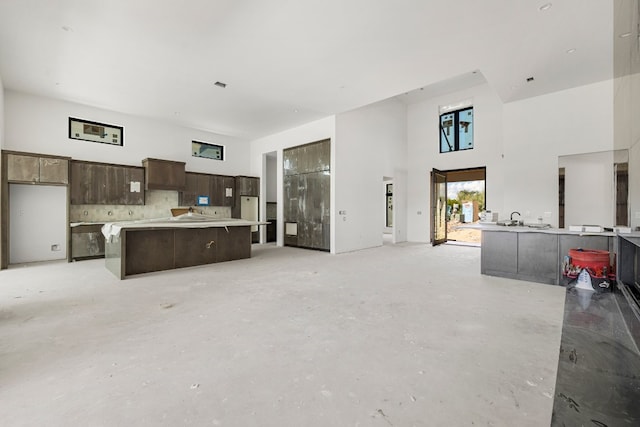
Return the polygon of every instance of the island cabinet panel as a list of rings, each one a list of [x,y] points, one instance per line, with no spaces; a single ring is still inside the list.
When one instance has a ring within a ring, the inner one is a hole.
[[[229,261],[238,259],[251,258],[251,226],[230,226],[198,227],[159,228],[122,229],[120,233],[107,239],[105,245],[105,266],[117,277],[121,279],[131,275]]]
[[[482,239],[481,264],[481,272],[482,274],[512,277],[517,274],[518,265],[517,242],[517,233],[506,232],[482,232]]]
[[[24,155],[11,153],[7,155],[7,180],[10,182],[23,182],[49,184],[67,184],[69,180],[69,159],[34,155]]]
[[[175,268],[174,263],[174,250],[175,234],[173,229],[168,229],[164,230],[128,230],[126,240],[125,271],[125,275],[130,275],[165,270]]]
[[[145,189],[150,190],[167,190],[184,191],[186,184],[185,162],[181,162],[158,159],[147,158],[142,161],[145,171]]]
[[[144,169],[140,167],[113,165],[99,163],[72,161],[71,166],[71,204],[104,205],[144,205]]]
[[[518,275],[521,280],[528,280],[542,283],[553,284],[557,284],[559,280],[558,255],[558,236],[553,234],[533,233],[519,233],[518,238],[517,254],[518,256]]]
[[[216,243],[217,249],[217,262],[221,262],[239,259],[249,258],[251,255],[251,236],[250,227],[234,227],[218,228],[218,234]]]
[[[175,268],[180,268],[208,264],[218,262],[216,257],[218,234],[219,229],[213,228],[208,228],[204,229],[175,229],[175,245],[174,249],[175,259]]]

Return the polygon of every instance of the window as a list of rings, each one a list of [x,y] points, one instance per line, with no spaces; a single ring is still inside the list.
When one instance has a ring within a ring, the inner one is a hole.
[[[440,153],[472,149],[473,147],[473,107],[467,108],[451,112],[444,113],[440,115]]]
[[[224,147],[220,145],[205,143],[204,142],[192,141],[192,156],[212,159],[219,160],[224,160]]]

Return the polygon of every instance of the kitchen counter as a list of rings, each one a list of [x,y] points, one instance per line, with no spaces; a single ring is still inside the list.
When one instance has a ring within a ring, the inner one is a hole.
[[[102,234],[106,237],[105,252],[105,267],[120,279],[137,274],[243,259],[251,257],[251,226],[266,225],[266,222],[237,219],[218,219],[195,214],[191,215],[184,214],[176,217],[146,220],[106,223],[102,228]]]
[[[522,226],[501,226],[490,224],[463,226],[482,230],[481,257],[481,274],[556,285],[562,284],[563,278],[561,268],[564,259],[570,249],[576,248],[604,250],[614,255],[617,234],[613,232],[578,232],[555,228],[539,229]],[[636,232],[622,235],[626,238],[640,240],[640,233]]]
[[[617,233],[612,231],[593,232],[579,231],[571,231],[565,228],[554,228],[550,227],[546,228],[542,228],[537,224],[517,226],[508,226],[498,225],[495,223],[482,223],[478,224],[461,225],[459,228],[476,229],[483,231],[503,231],[517,233],[526,233],[530,232],[552,234],[561,234],[581,236],[614,236],[621,234],[624,236],[636,237],[640,237],[640,232],[622,233]]]

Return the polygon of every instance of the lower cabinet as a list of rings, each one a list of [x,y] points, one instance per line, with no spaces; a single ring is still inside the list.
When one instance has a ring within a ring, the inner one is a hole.
[[[105,239],[102,233],[102,224],[83,225],[77,226],[71,228],[71,260],[78,260],[96,258],[103,258],[105,255]]]
[[[250,226],[229,226],[227,227],[158,229],[136,229],[122,230],[120,237],[107,244],[107,267],[120,278],[136,274],[202,265],[251,257],[251,235]]]
[[[586,235],[534,232],[526,232],[482,230],[481,259],[481,274],[558,285],[562,280],[561,268],[564,256],[568,255],[569,249],[576,248],[606,250],[613,254],[613,237],[600,235]]]

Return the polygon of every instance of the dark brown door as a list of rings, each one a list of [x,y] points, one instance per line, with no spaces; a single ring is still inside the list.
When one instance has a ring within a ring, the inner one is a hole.
[[[446,218],[447,204],[447,179],[446,174],[436,169],[433,169],[431,175],[431,227],[432,233],[431,240],[433,247],[447,241],[447,222]]]

